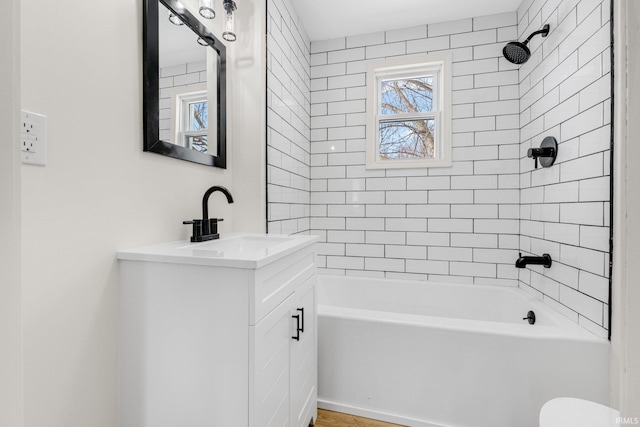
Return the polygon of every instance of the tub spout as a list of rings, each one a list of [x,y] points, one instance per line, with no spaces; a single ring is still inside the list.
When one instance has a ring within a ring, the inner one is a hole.
[[[524,268],[528,265],[542,265],[546,268],[551,268],[552,260],[549,254],[544,254],[541,256],[524,256],[520,253],[520,257],[516,260],[515,265],[518,268]]]

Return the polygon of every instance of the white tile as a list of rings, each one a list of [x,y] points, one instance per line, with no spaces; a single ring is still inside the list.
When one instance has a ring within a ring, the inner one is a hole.
[[[506,13],[496,14],[473,18],[473,30],[476,31],[492,28],[496,28],[517,25],[517,16],[516,12],[508,12]]]
[[[387,218],[385,221],[385,230],[387,231],[426,232],[427,230],[427,219],[413,218]]]
[[[402,177],[397,177],[393,178],[366,178],[366,189],[374,191],[377,190],[406,190],[406,178]]]
[[[508,70],[510,71],[497,72],[493,73],[479,74],[474,76],[474,84],[475,88],[489,87],[498,86],[511,85],[515,85],[519,83],[517,70]]]
[[[519,225],[520,225],[518,220],[500,219],[473,219],[474,227],[474,232],[479,233],[494,233],[515,234],[519,234]]]
[[[365,205],[355,205],[351,204],[339,205],[333,205],[331,204],[327,206],[327,217],[338,217],[347,218],[347,220],[354,218],[357,218],[357,220],[362,221],[365,214]],[[351,229],[361,230],[364,228],[358,228],[348,227]]]
[[[365,60],[365,49],[363,46],[358,48],[339,50],[330,52],[327,54],[327,62],[328,64],[361,60]]]
[[[473,190],[452,190],[448,191],[442,190],[431,190],[428,195],[430,204],[469,204],[473,203]]]
[[[472,89],[458,90],[454,90],[452,94],[452,100],[453,104],[464,104],[487,101],[497,101],[499,98],[499,91],[497,87],[483,87],[485,88]]]
[[[581,226],[580,229],[580,246],[605,252],[609,252],[609,244],[610,232],[609,227],[603,227]]]
[[[406,53],[408,54],[437,51],[449,49],[449,36],[442,36],[440,37],[433,37],[422,39],[415,40],[411,40],[407,41],[406,46]]]
[[[589,249],[566,245],[561,245],[561,254],[560,261],[565,264],[590,272],[597,275],[604,275],[604,263],[605,253]]]
[[[406,217],[406,205],[366,205],[366,216],[371,218],[372,217],[382,217],[386,218],[393,217],[397,218],[400,217],[402,218]]]
[[[452,233],[450,238],[451,242],[451,246],[459,247],[480,248],[498,248],[498,234],[483,234],[461,233]]]
[[[580,237],[579,232],[579,226],[574,224],[552,223],[544,223],[544,238],[549,241],[564,243],[571,245],[579,245],[579,241]]]
[[[385,200],[385,195],[384,191],[372,191],[362,192],[359,191],[355,192],[346,192],[346,204],[384,204]]]
[[[568,182],[563,184],[549,185],[544,187],[544,203],[567,202],[577,202],[579,199],[579,182]]]
[[[311,53],[325,52],[330,51],[344,49],[346,48],[346,38],[337,38],[335,39],[326,40],[320,41],[313,41],[311,44]]]
[[[346,47],[349,48],[364,46],[376,45],[385,43],[385,32],[377,32],[375,33],[370,33],[366,34],[347,37],[346,43]]]
[[[406,233],[402,232],[382,231],[366,231],[366,244],[389,244],[404,245],[406,241]]]
[[[413,273],[432,274],[449,275],[449,263],[445,261],[438,261],[410,260],[406,260],[406,271]]]
[[[452,35],[450,36],[451,44],[451,48],[456,48],[469,46],[473,46],[485,44],[495,43],[497,40],[497,29],[488,29],[486,30],[474,31],[470,33],[464,33]]]
[[[409,40],[427,38],[427,27],[428,26],[424,25],[419,26],[401,29],[396,30],[392,30],[386,31],[386,42],[391,43],[399,41],[404,41]]]
[[[598,178],[581,180],[579,184],[579,201],[583,202],[594,201],[609,201],[611,196],[610,191],[610,178],[607,176]]]
[[[454,162],[460,161],[477,160],[492,160],[498,158],[498,146],[479,146],[477,147],[454,147],[452,150],[453,158]],[[493,118],[487,122],[486,129],[491,129],[489,123],[493,122]],[[463,120],[476,120],[474,119],[460,119]],[[475,130],[482,130],[484,129],[478,128]],[[456,125],[454,120],[454,127]]]
[[[414,259],[427,260],[427,248],[420,246],[413,246],[385,245],[385,257],[389,258],[410,259]]]
[[[458,62],[454,62],[452,76],[458,76],[483,73],[492,73],[500,71],[498,58],[489,58],[487,59],[482,59],[470,61]]]
[[[367,270],[380,271],[386,271],[405,272],[405,260],[403,259],[372,258],[365,258],[365,267]]]
[[[578,288],[580,292],[604,302],[607,302],[609,298],[609,281],[607,278],[589,273],[584,271],[580,271],[579,278],[579,286]]]
[[[604,207],[602,202],[592,202],[590,203],[565,203],[560,205],[560,221],[565,224],[569,223],[587,225],[604,226]]]
[[[489,264],[469,262],[450,262],[450,274],[453,275],[469,276],[484,277],[491,277],[493,278],[497,276],[497,268],[496,264]]]
[[[346,229],[349,230],[379,231],[384,231],[385,227],[385,218],[346,218]]]
[[[428,260],[453,261],[472,261],[473,254],[473,250],[470,248],[442,247],[428,247]]]
[[[346,254],[349,256],[374,257],[384,257],[384,250],[385,246],[383,245],[354,244],[346,244]]]
[[[450,205],[440,205],[418,204],[407,205],[406,214],[407,218],[450,218],[451,215],[450,210]]]
[[[472,19],[465,19],[463,20],[453,21],[428,25],[428,36],[431,37],[460,33],[472,31],[473,29],[473,23]]]
[[[579,151],[581,156],[585,156],[591,154],[602,151],[609,150],[611,142],[611,129],[609,126],[605,126],[587,133],[580,136],[579,141]]]
[[[451,205],[451,218],[473,218],[498,219],[498,205]]]
[[[428,218],[428,232],[457,232],[466,233],[474,231],[473,228],[473,220],[469,219],[448,219]]]
[[[427,200],[428,191],[403,191],[395,190],[387,192],[386,199],[386,203],[391,204],[426,204],[428,199]]]
[[[597,177],[600,177],[604,175],[604,169],[603,153],[597,153],[592,155],[580,158],[567,162],[562,163],[560,166],[560,177],[562,181],[571,181],[580,180]]]
[[[559,301],[563,304],[576,311],[585,317],[599,324],[602,322],[603,310],[603,306],[601,302],[569,287],[563,286],[560,289]]]
[[[482,175],[480,176],[457,176],[451,177],[451,189],[496,189],[498,186],[498,175]]]
[[[327,233],[327,242],[334,243],[364,243],[365,235],[365,231],[348,231],[328,230]]]
[[[359,257],[327,256],[326,261],[327,268],[334,269],[353,269],[360,270],[364,269],[364,258]]]
[[[449,246],[450,233],[426,232],[428,233],[418,232],[413,232],[411,233],[407,233],[406,240],[406,245],[431,246]]]
[[[366,49],[366,59],[371,59],[389,57],[401,55],[405,55],[407,53],[406,48],[406,42],[396,42],[398,43],[384,44],[385,45],[367,46]]]
[[[504,190],[501,189],[497,190],[474,190],[474,203],[479,204],[493,203],[498,204],[504,203],[509,204],[516,204],[520,202],[520,192],[517,190]]]

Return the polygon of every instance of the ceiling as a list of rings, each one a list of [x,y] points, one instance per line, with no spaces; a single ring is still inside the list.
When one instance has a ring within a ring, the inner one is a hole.
[[[307,34],[312,41],[322,40],[394,29],[405,28],[432,23],[437,23],[500,13],[516,11],[522,0],[291,0],[294,7]]]

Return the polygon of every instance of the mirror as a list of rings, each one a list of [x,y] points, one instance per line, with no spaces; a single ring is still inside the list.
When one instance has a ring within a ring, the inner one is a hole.
[[[144,84],[144,150],[188,161],[226,169],[226,48],[179,0],[144,0],[143,64]]]

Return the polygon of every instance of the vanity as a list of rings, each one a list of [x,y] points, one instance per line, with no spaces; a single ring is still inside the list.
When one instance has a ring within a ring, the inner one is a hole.
[[[117,252],[120,263],[120,294],[119,407],[121,427],[254,427],[277,426],[306,427],[317,418],[316,295],[315,236],[291,236],[242,233],[221,235],[220,239],[200,243],[176,242]]]

